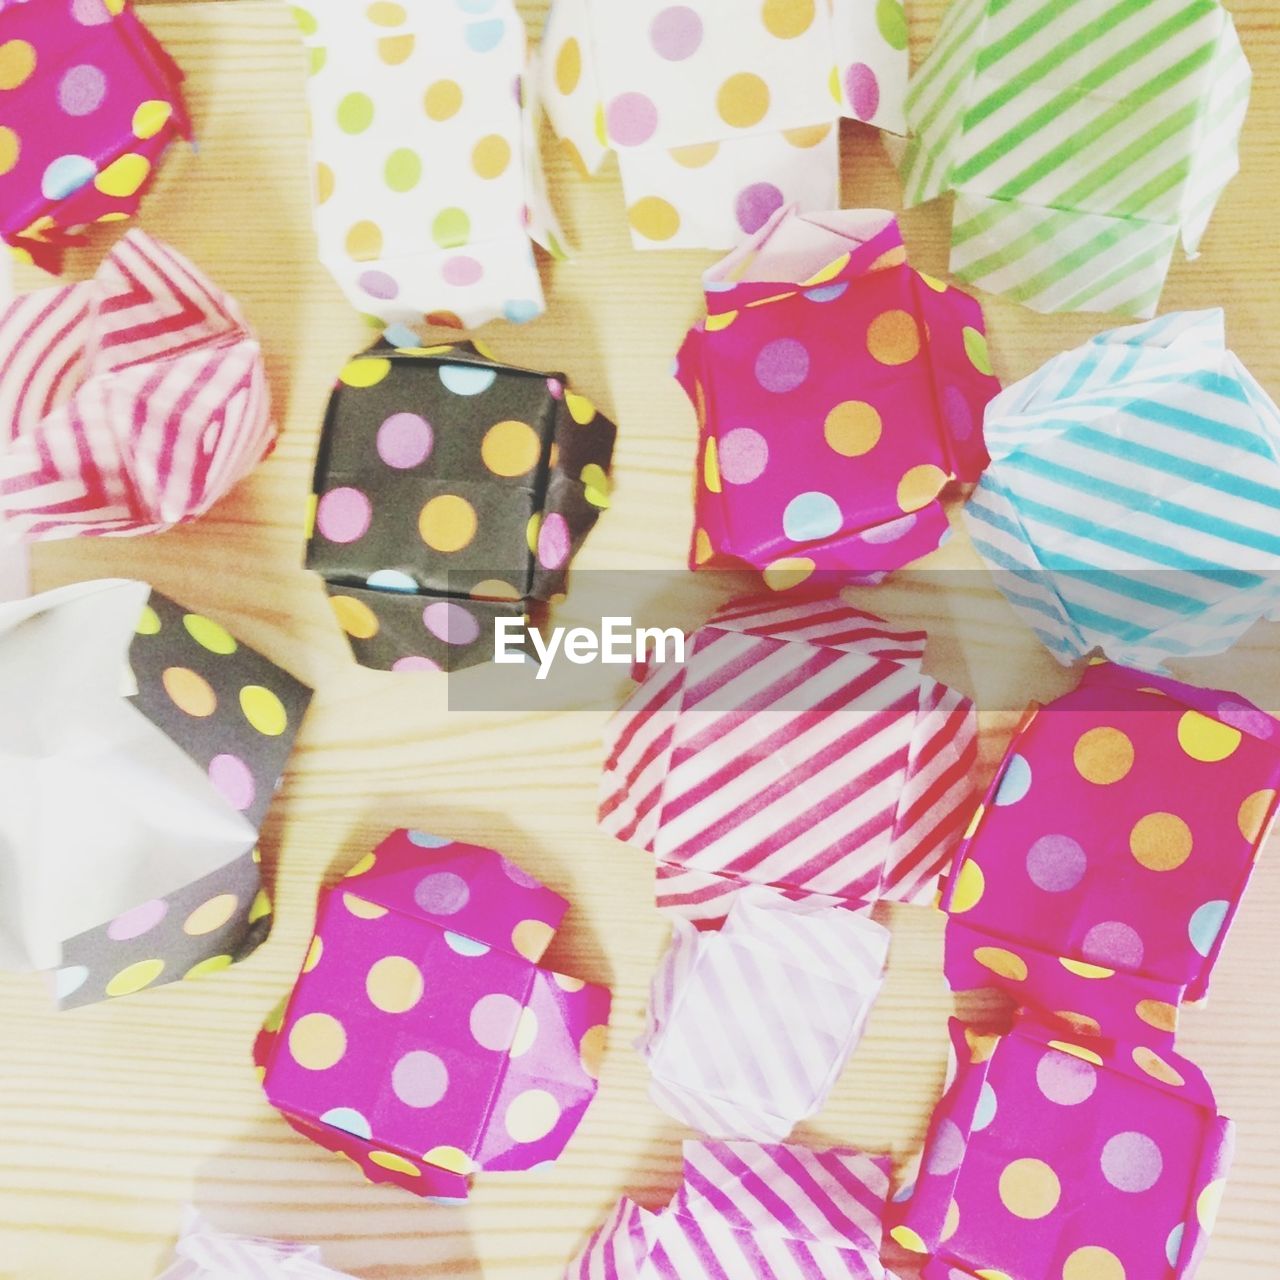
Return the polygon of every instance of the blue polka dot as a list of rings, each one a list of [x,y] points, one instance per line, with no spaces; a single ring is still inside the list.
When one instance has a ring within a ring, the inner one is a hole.
[[[803,296],[808,300],[820,303],[824,303],[836,300],[843,296],[849,287],[848,281],[819,287],[805,291]]]
[[[414,330],[407,325],[400,323],[389,325],[385,330],[383,337],[396,348],[417,348],[421,343],[419,336]]]
[[[467,1198],[460,1198],[437,1196],[427,1196],[423,1198],[424,1203],[439,1206],[453,1206],[464,1205],[468,1203]]]
[[[984,1083],[982,1087],[977,1105],[974,1112],[973,1125],[974,1130],[983,1130],[990,1126],[996,1117],[997,1111],[997,1096],[989,1083]]]
[[[85,982],[89,975],[89,971],[85,966],[75,965],[56,970],[54,985],[57,999],[61,1000],[66,998],[78,990]]]
[[[409,574],[401,571],[387,569],[376,571],[369,575],[366,581],[368,586],[372,589],[411,593],[416,593],[419,589],[416,580]]]
[[[475,52],[482,53],[494,50],[502,40],[505,30],[505,24],[499,18],[470,24],[466,29],[465,36],[468,46]]]
[[[477,957],[487,954],[491,948],[487,945],[461,934],[446,931],[444,935],[445,942],[457,954],[469,957]]]
[[[495,382],[498,373],[494,369],[467,365],[446,364],[439,367],[440,380],[447,390],[458,396],[475,396],[487,391]]]
[[[68,154],[55,159],[46,169],[42,179],[41,190],[46,199],[53,200],[65,199],[92,181],[97,174],[97,166],[87,157],[75,154]]]
[[[515,299],[507,302],[504,307],[504,315],[507,320],[516,324],[525,324],[541,315],[541,308],[536,301],[528,299]]]
[[[368,1120],[361,1113],[351,1108],[339,1107],[328,1110],[320,1116],[320,1122],[366,1140],[371,1139],[371,1128]]]
[[[791,541],[801,543],[829,537],[839,532],[844,520],[838,503],[827,494],[815,491],[802,494],[792,500],[786,507],[783,517],[784,532]]]
[[[464,12],[471,14],[481,14],[492,10],[496,0],[456,0],[457,7]]]
[[[1184,1224],[1178,1224],[1169,1235],[1166,1245],[1166,1257],[1171,1268],[1176,1266],[1180,1253],[1185,1230]]]
[[[907,1184],[900,1188],[892,1195],[892,1203],[903,1203],[911,1199],[915,1190],[915,1183]]]
[[[736,282],[730,281],[712,281],[708,282],[704,282],[704,288],[707,293],[720,293],[729,292],[737,287]]]
[[[999,806],[1008,806],[1016,803],[1025,797],[1029,790],[1032,782],[1032,774],[1028,761],[1019,754],[1014,754],[1010,759],[995,795],[994,803]]]
[[[1193,946],[1203,956],[1207,957],[1212,951],[1226,917],[1230,904],[1226,901],[1219,900],[1206,903],[1196,910],[1191,918],[1189,926],[1189,936]]]
[[[415,830],[408,831],[408,840],[417,847],[432,849],[441,848],[454,843],[453,839]]]

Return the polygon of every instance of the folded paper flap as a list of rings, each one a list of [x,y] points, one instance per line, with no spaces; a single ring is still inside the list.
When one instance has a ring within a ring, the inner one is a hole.
[[[1201,310],[1176,312],[1142,323],[1109,330],[1090,339],[1092,345],[1109,345],[1116,344],[1143,347],[1159,351],[1183,348],[1197,354],[1207,350],[1226,351],[1225,311],[1221,308],[1206,308]]]
[[[323,1265],[321,1251],[313,1246],[254,1237],[237,1236],[217,1231],[189,1206],[183,1216],[181,1237],[176,1245],[174,1261],[156,1280],[346,1280],[350,1278]]]

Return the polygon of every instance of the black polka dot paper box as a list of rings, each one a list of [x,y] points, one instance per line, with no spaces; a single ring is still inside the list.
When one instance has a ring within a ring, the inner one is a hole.
[[[396,831],[320,897],[315,933],[291,996],[266,1024],[254,1048],[268,1099],[301,1134],[353,1160],[370,1181],[391,1183],[431,1199],[464,1200],[474,1170],[529,1170],[558,1158],[594,1097],[610,1008],[609,990],[541,967],[539,962],[569,904],[494,851],[419,832]]]
[[[431,348],[396,348],[383,341],[344,367],[329,404],[316,470],[307,566],[323,576],[333,609],[361,666],[395,670],[455,670],[492,660],[496,619],[525,617],[529,609],[566,591],[568,566],[609,500],[609,474],[617,429],[585,398],[570,389],[564,376],[503,365],[471,342]]]
[[[0,687],[5,708],[0,733],[0,964],[10,968],[51,970],[60,1008],[74,1007],[221,970],[254,951],[271,928],[271,903],[262,887],[257,840],[312,691],[237,640],[216,621],[169,601],[144,583],[114,580],[77,585],[0,607]]]

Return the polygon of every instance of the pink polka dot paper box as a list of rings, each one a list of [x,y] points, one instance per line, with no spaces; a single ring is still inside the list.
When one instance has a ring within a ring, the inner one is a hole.
[[[523,323],[542,313],[545,304],[532,242],[562,257],[564,238],[549,204],[536,139],[536,75],[528,72],[525,28],[513,0],[434,0],[429,4],[383,0],[355,5],[346,0],[300,0],[294,9],[309,57],[308,97],[312,121],[315,221],[321,259],[356,310],[388,325],[419,327],[425,322],[473,328],[497,317]]]
[[[315,476],[315,511],[306,564],[324,578],[337,619],[349,638],[358,663],[391,670],[455,670],[493,660],[497,620],[518,618],[566,590],[569,563],[609,502],[609,478],[616,428],[559,375],[504,365],[471,343],[401,350],[383,342],[345,366],[330,401]]]
[[[609,990],[540,967],[538,963],[567,909],[567,902],[492,850],[405,830],[394,833],[353,868],[342,883],[321,893],[314,939],[288,1004],[268,1022],[254,1049],[268,1098],[294,1128],[326,1148],[348,1155],[372,1182],[389,1182],[428,1198],[463,1199],[473,1170],[529,1170],[559,1157],[594,1096],[610,1007]]]
[[[1104,664],[1089,667],[1076,691],[1043,707],[1032,707],[973,821],[942,902],[948,913],[946,976],[955,990],[999,985],[1023,1004],[1060,1017],[1080,1028],[1147,1045],[1171,1044],[1180,1004],[1205,997],[1211,974],[1275,811],[1280,780],[1280,723],[1236,696]]]
[[[976,482],[988,460],[981,428],[984,406],[999,389],[989,363],[981,309],[970,296],[914,271],[907,263],[901,233],[891,213],[851,210],[807,216],[787,209],[706,275],[707,316],[689,333],[678,356],[676,375],[695,407],[700,435],[692,568],[715,563],[745,564],[764,571],[767,584],[781,589],[822,570],[873,580],[936,549],[950,532],[940,496],[951,482]]]
[[[251,954],[269,933],[272,908],[261,881],[257,840],[312,692],[208,617],[179,606],[141,582],[105,581],[83,584],[0,606],[0,643],[6,715],[0,738],[0,879],[7,886],[0,918],[0,965],[49,970],[62,1009],[218,971]]]
[[[174,139],[191,135],[181,92],[182,73],[124,0],[28,0],[0,7],[0,211],[0,235],[21,256],[51,271],[59,270],[64,249],[81,241],[78,233],[91,223],[123,220],[135,213],[162,156]]]
[[[0,521],[20,536],[35,541],[85,535],[128,536],[159,532],[203,515],[273,449],[276,433],[261,346],[236,303],[181,254],[138,229],[120,239],[88,282],[21,295],[0,312],[0,347],[7,355],[0,369]]]
[[[839,204],[839,120],[849,118],[905,134],[903,98],[908,74],[907,21],[901,0],[699,0],[687,5],[660,0],[554,0],[542,44],[542,91],[551,123],[585,169],[596,173],[610,150],[617,152],[633,241],[638,248],[730,248],[742,235],[755,233],[781,207],[795,202],[808,211]]]
[[[979,1037],[957,1021],[951,1023],[954,1075],[931,1121],[917,1182],[894,1197],[887,1220],[892,1238],[909,1251],[928,1255],[922,1280],[973,1280],[997,1276],[1011,1280],[1191,1280],[1206,1247],[1234,1151],[1234,1125],[1218,1113],[1212,1090],[1194,1064],[1172,1056],[1168,1079],[1154,1078],[1129,1056],[1129,1046],[1101,1040],[1078,1043],[1025,1019],[1004,1037]]]
[[[656,856],[658,907],[708,925],[724,920],[735,894],[752,885],[768,886],[785,898],[867,911],[878,901],[929,904],[972,810],[977,718],[970,700],[922,673],[926,634],[899,629],[835,596],[749,598],[726,605],[690,638],[685,664],[654,664],[607,728],[598,817],[603,830]]]

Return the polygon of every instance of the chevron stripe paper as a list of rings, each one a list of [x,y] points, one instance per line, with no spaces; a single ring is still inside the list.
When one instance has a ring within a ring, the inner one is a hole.
[[[1113,311],[1138,318],[1153,316],[1178,240],[1193,258],[1218,199],[1239,167],[1238,142],[1250,95],[1251,72],[1229,14],[1214,0],[955,0],[907,94],[907,119],[913,138],[902,159],[908,208],[954,190],[951,267],[959,278],[1044,312]]]
[[[972,808],[971,770],[976,760],[976,716],[970,700],[921,673],[926,634],[900,630],[832,595],[804,600],[751,599],[726,606],[691,638],[687,664],[650,667],[641,685],[608,726],[598,822],[605,831],[656,855],[659,907],[707,924],[724,919],[734,895],[746,885],[769,885],[783,897],[865,910],[878,901],[929,903]]]
[[[1168,659],[1222,653],[1259,619],[1280,615],[1280,410],[1227,346],[1221,310],[1171,314],[1148,324],[1112,331],[1058,357],[990,402],[985,434],[993,461],[964,512],[970,533],[1009,602],[1063,664],[1097,650],[1123,665],[1158,670]]]
[[[131,535],[157,532],[204,514],[273,448],[275,430],[261,349],[236,304],[184,257],[144,233],[135,230],[120,241],[90,282],[22,295],[0,314],[0,517],[9,531],[33,541],[85,535]]]

